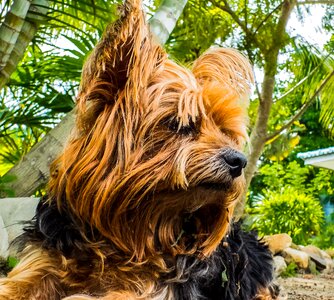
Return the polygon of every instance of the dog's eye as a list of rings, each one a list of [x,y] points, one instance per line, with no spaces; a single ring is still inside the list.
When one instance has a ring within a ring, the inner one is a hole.
[[[189,118],[189,121],[187,125],[180,126],[180,124],[178,120],[174,118],[167,122],[168,129],[173,132],[177,133],[181,135],[190,135],[197,134],[199,131],[199,121],[194,122],[193,120]]]
[[[231,130],[227,129],[223,129],[222,132],[222,133],[234,142],[239,145],[240,143],[240,138],[236,133]]]

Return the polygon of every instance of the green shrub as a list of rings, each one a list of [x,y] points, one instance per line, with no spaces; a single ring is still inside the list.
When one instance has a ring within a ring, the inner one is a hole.
[[[334,224],[326,223],[323,227],[322,225],[321,231],[319,234],[310,240],[310,243],[322,249],[327,249],[334,248]]]
[[[286,233],[290,235],[295,243],[300,244],[306,244],[310,238],[318,233],[324,218],[323,211],[319,201],[314,198],[299,191],[289,186],[288,188],[282,189],[281,192],[268,192],[262,197],[262,201],[258,201],[251,210],[252,218],[252,229],[256,229],[260,235],[264,235],[280,233]]]
[[[291,262],[287,267],[280,275],[280,277],[284,278],[295,277],[297,273],[298,267],[294,262]]]

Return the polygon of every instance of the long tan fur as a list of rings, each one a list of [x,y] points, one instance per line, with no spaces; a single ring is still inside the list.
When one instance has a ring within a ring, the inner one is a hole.
[[[58,257],[51,255],[47,252],[29,245],[22,254],[20,263],[8,274],[8,277],[0,280],[0,300],[25,300],[60,299],[61,295],[59,288],[59,270],[60,262]],[[45,295],[49,295],[47,299]]]

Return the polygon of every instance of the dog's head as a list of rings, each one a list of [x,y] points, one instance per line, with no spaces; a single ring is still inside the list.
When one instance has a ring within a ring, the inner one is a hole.
[[[50,182],[50,196],[57,199],[59,208],[69,212],[87,228],[87,224],[109,241],[121,252],[137,261],[141,261],[160,252],[174,255],[182,253],[201,253],[207,256],[215,249],[225,234],[235,203],[243,190],[244,182],[242,171],[247,162],[241,151],[247,138],[246,127],[246,106],[252,74],[248,61],[239,53],[230,49],[212,49],[203,54],[193,65],[191,70],[177,64],[170,60],[161,46],[153,41],[138,1],[128,1],[119,20],[107,29],[101,41],[96,47],[84,67],[81,89],[78,97],[76,131],[74,138],[70,141],[61,157],[53,164],[54,174]]]

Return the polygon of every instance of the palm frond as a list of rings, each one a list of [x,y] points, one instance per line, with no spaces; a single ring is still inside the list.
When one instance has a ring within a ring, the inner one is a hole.
[[[296,39],[292,44],[294,53],[291,60],[287,61],[283,66],[282,70],[287,76],[285,88],[280,90],[282,95],[275,101],[273,108],[273,113],[281,116],[287,120],[283,125],[279,123],[282,118],[274,118],[274,122],[270,127],[275,128],[274,132],[269,135],[269,139],[272,139],[275,135],[280,133],[285,129],[290,128],[304,113],[308,108],[313,107],[312,103],[317,102],[318,106],[321,111],[320,116],[320,120],[326,132],[332,137],[334,133],[332,128],[334,109],[334,98],[330,95],[334,92],[333,88],[334,76],[334,58],[333,53],[329,53],[321,51],[312,45],[308,44],[305,40],[300,40]]]
[[[300,92],[302,103],[305,103],[314,96],[319,105],[320,113],[320,121],[323,126],[324,130],[328,133],[330,137],[334,138],[334,129],[333,125],[334,121],[334,100],[333,96],[334,92],[334,53],[323,53],[313,46],[303,43],[303,45],[296,45],[300,50],[295,52],[299,57],[299,65],[295,68],[296,80],[303,77],[306,78],[304,85]]]

